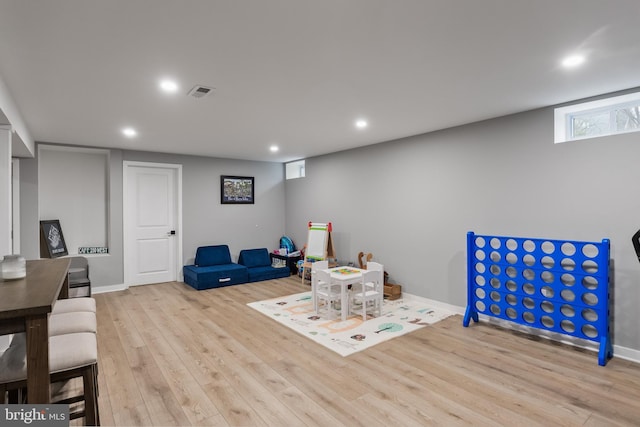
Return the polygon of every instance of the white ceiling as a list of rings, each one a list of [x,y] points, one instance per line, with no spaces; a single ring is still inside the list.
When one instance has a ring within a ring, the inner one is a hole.
[[[640,86],[640,0],[115,0],[0,0],[0,72],[35,141],[267,161],[287,161],[371,144],[614,91]],[[559,66],[562,57],[576,51],[588,55],[584,67],[568,71]],[[169,97],[156,88],[161,77],[174,77],[181,88],[178,94]],[[196,84],[215,87],[215,94],[202,100],[185,95]],[[119,130],[128,124],[140,132],[135,139],[124,139]],[[366,118],[371,125],[362,131],[353,126],[357,118]],[[278,154],[269,153],[271,143],[281,146]]]

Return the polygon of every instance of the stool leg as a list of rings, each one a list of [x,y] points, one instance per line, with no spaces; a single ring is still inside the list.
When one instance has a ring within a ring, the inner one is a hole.
[[[94,382],[95,407],[96,419],[96,425],[100,427],[100,421],[99,406],[98,399],[99,395],[98,376],[99,375],[98,371],[98,367],[97,363],[96,363],[93,368]]]
[[[8,390],[7,395],[8,393],[8,403],[11,404],[19,404],[24,403],[20,400],[22,400],[22,394],[21,389],[17,388],[17,389]]]
[[[94,366],[92,365],[83,370],[83,376],[84,399],[85,403],[85,424],[88,426],[92,426],[99,425],[98,414],[98,409],[96,391],[96,382],[94,377],[95,373]]]

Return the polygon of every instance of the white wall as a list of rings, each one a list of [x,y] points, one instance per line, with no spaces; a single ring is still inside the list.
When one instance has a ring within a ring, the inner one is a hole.
[[[109,169],[106,200],[108,200],[106,226],[107,233],[106,240],[109,246],[109,254],[105,256],[93,256],[89,258],[92,286],[117,286],[123,284],[122,215],[122,152],[118,150],[107,150],[107,166],[100,166],[102,170]],[[40,198],[47,199],[58,193],[54,178],[46,177],[54,187],[55,191],[41,190],[42,180],[39,175],[39,157],[31,159],[21,159],[20,166],[20,216],[21,232],[20,236],[21,252],[27,259],[38,259],[40,255],[39,242]],[[70,192],[71,198],[66,202],[71,210],[80,211],[90,216],[96,201],[91,200],[85,204],[83,194]],[[85,244],[83,237],[73,237],[67,244],[70,253],[77,252],[77,246]],[[71,188],[75,185],[82,185],[82,176],[74,180],[73,174],[66,179],[71,181]],[[55,172],[55,162],[51,161],[56,159],[56,155],[44,168],[46,171],[50,165]],[[104,215],[102,215],[102,225],[99,231],[103,236],[105,232]],[[70,227],[66,229],[63,222],[63,232],[67,239],[67,229],[71,229],[73,224],[66,224]],[[68,167],[68,160],[62,160],[58,167]],[[57,215],[56,212],[46,211],[44,215]],[[104,180],[98,182],[99,187],[104,187]],[[69,190],[69,184],[62,184]],[[57,149],[58,154],[65,150]],[[103,192],[102,199],[106,198]],[[45,183],[44,188],[49,188]]]
[[[20,166],[20,233],[21,253],[27,259],[38,259],[40,255],[39,248],[39,218],[38,195],[38,163],[37,158],[27,158],[21,159]]]
[[[183,168],[183,236],[183,264],[193,263],[197,247],[203,245],[228,244],[233,258],[237,260],[240,249],[266,247],[273,250],[279,246],[279,239],[284,233],[284,166],[278,163],[245,161],[133,151],[109,150],[108,219],[109,256],[89,257],[92,287],[116,287],[124,283],[123,258],[123,199],[122,164],[123,160],[159,163],[181,164]],[[21,240],[23,254],[29,259],[39,258],[39,202],[50,197],[55,189],[42,192],[44,178],[39,176],[38,159],[22,159],[20,168],[21,186],[21,219],[22,227]],[[255,205],[220,205],[220,175],[255,176]],[[86,212],[83,197],[74,197],[68,203]],[[53,166],[67,164],[67,160],[59,159]]]
[[[83,149],[44,145],[40,144],[38,148],[39,162],[39,212],[40,220],[59,219],[69,254],[78,254],[78,247],[108,247],[108,211],[109,206],[108,189],[109,178],[108,163],[109,159],[107,150]]]
[[[371,252],[406,292],[460,306],[466,306],[466,232],[471,231],[481,234],[596,241],[611,238],[614,273],[612,288],[614,344],[640,351],[640,268],[630,238],[640,227],[640,198],[636,196],[635,184],[639,182],[640,133],[629,134],[562,144],[553,144],[553,108],[547,108],[362,148],[309,159],[306,163],[306,178],[286,181],[286,231],[300,247],[306,239],[307,221],[333,221],[333,236],[339,260],[355,262],[358,251]]]
[[[236,260],[241,249],[265,247],[274,249],[279,247],[279,239],[284,233],[285,226],[284,205],[284,165],[277,163],[234,160],[205,157],[172,155],[156,153],[125,151],[123,155],[124,160],[179,164],[183,164],[183,255],[185,264],[193,263],[197,247],[202,245],[229,244],[232,258]],[[220,205],[220,175],[252,176],[255,178],[255,205]]]

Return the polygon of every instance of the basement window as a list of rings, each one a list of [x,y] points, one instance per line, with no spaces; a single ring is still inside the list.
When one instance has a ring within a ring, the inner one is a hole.
[[[572,105],[555,109],[555,143],[594,138],[623,133],[627,133],[640,131],[640,92],[602,99],[594,101]]]
[[[302,160],[293,162],[286,163],[286,180],[305,177],[305,160]]]

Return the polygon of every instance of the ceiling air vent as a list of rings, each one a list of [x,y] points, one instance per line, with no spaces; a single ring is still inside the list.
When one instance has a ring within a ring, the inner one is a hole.
[[[196,85],[189,91],[188,95],[197,99],[200,99],[205,97],[209,95],[213,92],[213,88],[200,85]]]

